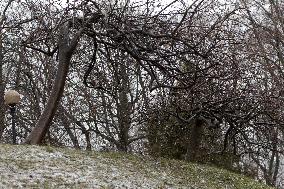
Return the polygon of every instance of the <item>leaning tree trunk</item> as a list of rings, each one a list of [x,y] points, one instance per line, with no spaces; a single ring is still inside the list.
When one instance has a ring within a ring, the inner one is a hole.
[[[57,109],[57,106],[62,96],[67,75],[69,69],[70,61],[82,33],[83,29],[77,32],[73,39],[72,39],[70,43],[69,34],[69,30],[68,22],[61,26],[60,31],[58,44],[59,56],[59,61],[58,68],[52,90],[46,106],[37,123],[35,127],[30,134],[24,143],[31,144],[41,144],[51,124],[53,118]]]

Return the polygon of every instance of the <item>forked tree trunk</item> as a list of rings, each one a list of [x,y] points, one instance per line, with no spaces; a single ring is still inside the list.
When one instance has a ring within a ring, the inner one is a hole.
[[[68,22],[61,26],[60,31],[58,45],[59,53],[59,61],[58,68],[52,90],[46,106],[35,127],[32,131],[24,143],[29,144],[41,144],[50,126],[54,116],[57,109],[57,106],[62,96],[66,79],[70,64],[71,58],[79,40],[82,33],[83,29],[77,32],[73,39],[70,41],[68,33],[69,31]]]

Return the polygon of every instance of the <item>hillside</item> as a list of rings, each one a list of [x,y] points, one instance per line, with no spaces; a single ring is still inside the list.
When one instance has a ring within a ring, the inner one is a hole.
[[[158,160],[152,160],[148,158],[125,154],[118,153],[84,152],[77,150],[59,148],[20,145],[16,146],[6,145],[0,145],[0,188],[96,188],[101,189],[124,188],[155,188],[159,189],[170,188],[190,188],[219,189],[223,188],[230,189],[236,188],[243,189],[266,189],[270,188],[247,178],[227,171],[203,165],[190,164],[178,161],[162,159]]]

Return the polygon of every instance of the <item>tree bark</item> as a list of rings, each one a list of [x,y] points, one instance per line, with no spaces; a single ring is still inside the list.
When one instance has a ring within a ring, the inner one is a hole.
[[[62,123],[69,137],[73,144],[73,147],[77,149],[80,149],[80,146],[77,138],[73,132],[72,131],[70,127],[71,126],[70,122],[67,117],[64,113],[61,113],[61,117]],[[61,107],[59,109],[60,112],[62,112]]]
[[[198,155],[201,143],[203,131],[203,122],[201,120],[197,119],[196,119],[193,124],[190,132],[190,136],[189,140],[190,140],[187,148],[186,159],[186,160],[191,161],[196,161],[197,155]]]
[[[127,152],[128,151],[129,143],[129,131],[131,124],[130,112],[129,108],[130,108],[128,97],[127,97],[129,89],[128,82],[128,74],[126,68],[127,63],[125,63],[121,65],[120,64],[119,73],[121,77],[121,87],[118,96],[119,102],[117,108],[118,106],[118,112],[117,117],[118,115],[119,133],[119,146],[117,147],[119,151]]]
[[[67,75],[69,68],[71,58],[83,31],[83,29],[79,30],[75,35],[73,39],[69,43],[69,30],[68,23],[66,23],[61,26],[59,36],[58,46],[59,54],[59,61],[58,68],[51,93],[46,106],[35,127],[32,131],[24,143],[29,144],[41,144],[50,126],[54,116],[57,109],[57,106],[61,98],[63,93]]]
[[[5,109],[4,98],[4,94],[5,86],[3,78],[3,51],[2,40],[2,36],[0,33],[0,142],[2,138],[2,137],[5,127]]]

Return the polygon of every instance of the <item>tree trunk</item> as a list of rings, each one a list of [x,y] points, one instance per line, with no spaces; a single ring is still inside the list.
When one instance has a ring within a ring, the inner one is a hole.
[[[2,138],[2,137],[5,127],[5,109],[4,98],[4,94],[5,86],[3,78],[3,54],[2,37],[0,33],[0,142]]]
[[[80,127],[81,130],[83,135],[85,135],[86,143],[86,150],[90,150],[92,149],[91,140],[90,133],[80,121],[76,120],[77,119],[64,108],[65,107],[60,106],[60,109],[66,118],[68,118],[71,122],[76,124],[76,125]]]
[[[61,109],[61,108],[60,106],[59,111],[63,113],[60,114],[62,122],[62,123],[69,137],[73,144],[73,147],[77,149],[80,149],[79,143],[77,138],[72,131],[70,127],[71,126],[70,122],[67,117],[63,112]]]
[[[190,132],[190,136],[189,140],[190,140],[187,148],[186,159],[186,160],[191,161],[196,161],[197,155],[198,155],[201,143],[202,136],[203,132],[203,121],[198,119],[196,119],[193,124]]]
[[[118,150],[121,151],[126,152],[128,151],[129,141],[129,130],[131,125],[129,105],[129,101],[127,96],[128,94],[129,89],[128,82],[128,74],[126,68],[126,63],[125,63],[121,65],[120,64],[119,73],[121,77],[121,87],[118,96],[119,101],[118,108],[118,113],[119,133],[119,143]]]
[[[59,52],[59,61],[58,68],[52,90],[46,106],[35,127],[32,131],[24,143],[29,144],[41,144],[50,126],[54,116],[57,109],[57,106],[60,100],[64,90],[64,87],[72,55],[76,47],[83,30],[78,31],[70,43],[68,32],[69,30],[68,23],[66,23],[61,26],[59,36],[58,46]]]

